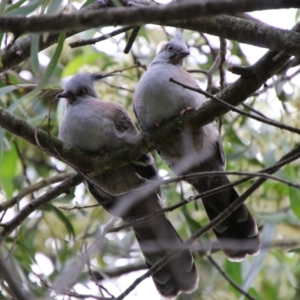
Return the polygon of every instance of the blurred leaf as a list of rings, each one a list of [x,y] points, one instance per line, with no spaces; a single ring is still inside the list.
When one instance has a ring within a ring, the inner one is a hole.
[[[81,9],[89,5],[95,1],[93,0],[87,0],[82,4]]]
[[[288,250],[288,253],[295,253],[300,254],[300,248],[296,248]]]
[[[2,45],[2,41],[4,36],[4,33],[1,32],[0,35],[0,45]],[[1,57],[2,55],[2,51],[0,51],[0,67],[2,67],[3,66]],[[0,11],[1,13],[1,9]]]
[[[8,0],[2,0],[0,3],[0,13],[2,13],[5,8],[6,5]]]
[[[20,88],[25,87],[23,88],[30,87],[28,88],[36,86],[33,84],[19,84],[17,85],[11,85],[5,86],[0,88],[0,96],[4,95],[13,91]]]
[[[13,194],[14,190],[12,179],[15,176],[17,167],[18,159],[19,159],[17,151],[14,145],[15,144],[11,144],[11,149],[8,151],[4,151],[2,154],[0,172],[1,183],[4,190],[6,194],[7,198],[11,198]]]
[[[182,208],[182,211],[190,228],[192,232],[194,232],[200,229],[201,227],[199,223],[199,222],[196,221],[191,217],[189,212],[185,204]]]
[[[39,0],[30,0],[28,1],[20,1],[15,4],[13,8],[9,7],[9,10],[4,14],[9,15],[28,15],[33,12],[41,5],[41,1]],[[26,5],[20,6],[24,3],[28,4]],[[27,2],[29,3],[26,3]]]
[[[267,298],[262,297],[260,293],[258,293],[255,289],[251,287],[248,291],[248,295],[249,294],[257,300],[264,300]],[[274,288],[273,291],[270,288],[269,292],[274,292],[272,294],[275,294],[274,291]],[[274,300],[277,298],[270,297],[270,298],[267,299],[274,299]]]
[[[66,35],[65,32],[63,33],[61,33],[58,39],[58,42],[54,53],[53,54],[48,66],[36,89],[36,91],[40,91],[48,82],[56,67],[62,51]]]
[[[12,10],[16,8],[18,8],[27,0],[21,0],[17,2],[14,4],[10,4],[12,5],[7,6],[7,9],[5,13],[6,15],[6,12]],[[1,7],[4,3],[4,7],[7,2],[7,0],[5,0],[2,2],[1,0],[0,5]]]
[[[229,261],[228,258],[225,262],[225,268],[226,272],[231,278],[233,280],[239,285],[241,285],[243,280],[242,278],[241,265],[240,263]]]
[[[99,67],[102,63],[102,67],[101,70],[104,70],[106,66],[113,64],[113,60],[105,54],[101,53],[94,52],[92,53],[83,53],[83,54],[76,57],[69,62],[65,67],[61,75],[63,79],[63,77],[74,75],[78,73],[80,68],[84,65],[99,65]]]
[[[291,207],[293,211],[299,220],[300,218],[300,190],[295,188],[289,187],[288,188],[288,192],[290,200],[291,206]]]
[[[270,223],[270,222],[264,224],[262,233],[261,242],[261,249],[259,254],[253,258],[251,264],[246,272],[243,272],[244,281],[242,287],[243,291],[248,291],[253,282],[260,270],[263,266],[263,262],[265,258],[268,253],[271,242],[275,231],[276,223]],[[243,261],[243,266],[244,264],[247,261]],[[241,297],[242,300],[245,297]]]
[[[47,204],[49,205],[43,207],[43,210],[47,211],[51,211],[55,213],[55,214],[58,218],[65,226],[67,230],[71,237],[75,238],[75,233],[72,224],[67,217],[66,217],[62,211],[55,206],[51,204]]]
[[[38,76],[39,74],[39,60],[38,56],[39,48],[39,37],[41,37],[37,34],[32,34],[31,43],[30,53],[32,70],[35,76]]]
[[[46,14],[53,14],[57,12],[58,12],[59,8],[61,7],[62,3],[61,1],[54,0],[50,0],[48,5],[47,7]]]

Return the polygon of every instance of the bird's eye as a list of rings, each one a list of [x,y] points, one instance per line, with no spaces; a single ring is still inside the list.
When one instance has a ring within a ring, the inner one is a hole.
[[[83,96],[87,94],[87,89],[85,88],[83,88],[77,93],[81,96]]]
[[[167,45],[166,50],[171,51],[173,50],[173,47],[171,45]]]

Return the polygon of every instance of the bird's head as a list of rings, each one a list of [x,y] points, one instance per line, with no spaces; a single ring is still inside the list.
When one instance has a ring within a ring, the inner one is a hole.
[[[112,75],[113,74],[90,73],[81,73],[83,74],[78,74],[73,77],[66,83],[64,87],[64,91],[56,95],[56,99],[63,98],[67,99],[69,105],[79,101],[85,100],[88,97],[99,98],[94,88],[94,82],[96,81]]]
[[[182,62],[185,57],[190,54],[190,53],[186,44],[184,41],[183,36],[183,31],[179,29],[173,39],[166,44],[164,46],[160,51],[156,57],[154,61],[165,62],[170,63],[176,65],[182,65]]]

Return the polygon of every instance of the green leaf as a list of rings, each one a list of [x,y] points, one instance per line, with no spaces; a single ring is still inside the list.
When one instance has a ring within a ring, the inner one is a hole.
[[[6,5],[8,0],[2,0],[0,3],[0,13],[2,13],[5,8]]]
[[[73,228],[72,224],[69,220],[62,212],[62,211],[55,206],[51,204],[47,204],[49,205],[43,207],[42,210],[47,211],[51,211],[55,213],[55,214],[58,218],[65,226],[69,234],[74,238],[75,236],[74,228]]]
[[[7,300],[7,297],[3,296],[2,292],[0,290],[0,300]]]
[[[27,15],[33,12],[41,5],[41,1],[39,0],[31,0],[33,1],[28,1],[28,4],[23,6],[20,6],[26,1],[19,1],[19,2],[14,5],[18,5],[13,8],[14,9],[10,9],[4,14],[7,15]]]
[[[199,222],[196,221],[191,217],[189,212],[185,204],[182,208],[182,211],[190,228],[191,228],[192,232],[194,232],[200,229],[201,227],[199,223]]]
[[[244,291],[248,291],[252,284],[255,279],[263,266],[263,262],[269,251],[269,246],[271,242],[274,235],[276,224],[276,223],[267,222],[264,225],[262,233],[261,242],[262,244],[260,253],[256,256],[253,259],[250,266],[248,268],[247,272],[244,272],[244,280],[242,288]],[[250,262],[245,260],[243,262],[243,268],[248,263]]]
[[[242,276],[241,264],[236,262],[231,262],[233,261],[226,260],[225,263],[225,267],[224,265],[227,274],[230,276],[233,281],[239,285],[241,285],[243,281]]]
[[[58,12],[59,9],[62,3],[61,1],[54,0],[50,0],[50,2],[47,7],[46,14],[53,14],[57,12]]]
[[[63,47],[66,35],[66,33],[64,32],[59,35],[57,46],[53,55],[46,70],[35,91],[36,92],[42,89],[48,82],[57,65],[58,62],[61,54],[62,52]]]
[[[80,8],[81,9],[89,5],[94,2],[96,1],[93,0],[86,0]]]
[[[79,70],[82,66],[86,64],[99,65],[104,62],[106,62],[105,66],[102,65],[102,69],[104,70],[106,66],[113,64],[113,60],[105,54],[96,52],[92,52],[94,53],[85,53],[72,59],[65,67],[61,75],[63,77],[61,78],[68,76],[77,74]]]
[[[0,97],[17,89],[24,87],[32,87],[36,85],[32,84],[19,84],[17,85],[13,85],[5,86],[1,88],[0,89]]]
[[[39,48],[39,37],[41,37],[37,34],[32,34],[31,43],[31,47],[30,51],[31,55],[31,62],[32,70],[35,76],[38,76],[39,74],[39,60],[38,56]]]
[[[6,11],[7,12],[20,7],[26,0],[21,0],[19,1],[14,4],[8,6],[5,12],[6,15]],[[8,1],[6,0],[2,2],[4,3],[2,4],[4,4]],[[1,8],[2,3],[1,1],[0,6]],[[0,11],[2,11],[1,9]]]
[[[295,188],[289,187],[288,188],[288,192],[290,200],[292,210],[299,220],[300,220],[300,190]]]
[[[0,46],[2,44],[2,40],[4,35],[4,33],[0,33]],[[4,66],[3,65],[1,57],[2,55],[2,51],[0,51],[0,67]],[[1,13],[1,9],[0,11]]]
[[[13,178],[16,174],[17,165],[18,159],[18,153],[13,143],[11,147],[10,151],[6,151],[2,153],[0,172],[1,183],[7,197],[10,198],[13,196],[14,188],[13,182]],[[1,140],[1,131],[0,133],[0,142]]]

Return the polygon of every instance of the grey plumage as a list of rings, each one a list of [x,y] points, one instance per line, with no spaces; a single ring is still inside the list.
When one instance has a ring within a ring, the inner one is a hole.
[[[66,110],[59,131],[59,138],[66,142],[83,150],[93,153],[118,150],[125,144],[134,142],[139,134],[128,115],[123,107],[117,104],[98,100],[93,85],[94,80],[101,79],[101,74],[79,74],[67,82],[64,93],[58,94],[58,98],[66,98]],[[139,196],[138,201],[133,201],[135,196],[130,197],[130,192],[142,186],[150,180],[157,179],[156,171],[153,159],[150,154],[145,154],[136,161],[113,171],[89,179],[87,183],[90,191],[97,201],[114,216],[120,217],[129,222],[148,215],[162,208],[160,190],[159,188],[153,189],[145,196]],[[134,231],[148,266],[150,267],[159,260],[169,251],[180,247],[182,242],[176,231],[166,217],[164,213],[150,220],[132,227]],[[176,296],[182,291],[188,293],[193,291],[197,287],[198,276],[192,255],[189,250],[183,250],[178,256],[174,258],[165,266],[152,276],[158,291],[164,296],[171,298]],[[123,206],[127,206],[127,210],[120,210],[122,200],[126,201]]]
[[[182,61],[189,53],[188,48],[183,39],[182,32],[178,31],[175,37],[162,48],[138,83],[134,95],[134,110],[142,129],[146,131],[165,120],[169,119],[187,108],[198,109],[206,101],[205,97],[193,91],[184,88],[169,81],[172,78],[187,85],[198,88],[197,84],[193,77],[182,68]],[[184,128],[179,138],[172,140],[158,149],[159,153],[175,174],[186,174],[207,171],[224,171],[225,159],[219,133],[214,122],[199,128]],[[254,254],[258,252],[260,247],[260,239],[256,223],[245,205],[241,205],[238,209],[213,230],[216,234],[226,255],[233,260],[239,260],[244,258],[246,254]],[[202,199],[206,211],[210,220],[212,220],[233,202],[238,196],[235,190],[232,188]],[[213,176],[201,177],[189,180],[199,193],[230,183],[226,175],[222,176]]]

